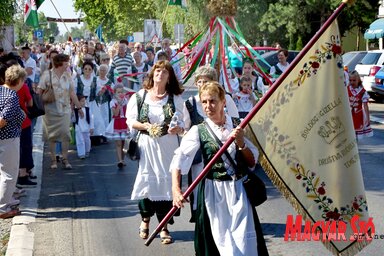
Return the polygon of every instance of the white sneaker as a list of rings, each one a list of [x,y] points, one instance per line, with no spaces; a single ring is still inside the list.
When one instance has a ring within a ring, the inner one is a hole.
[[[16,199],[12,199],[11,202],[10,201],[7,205],[10,207],[16,206],[20,204],[20,200]]]

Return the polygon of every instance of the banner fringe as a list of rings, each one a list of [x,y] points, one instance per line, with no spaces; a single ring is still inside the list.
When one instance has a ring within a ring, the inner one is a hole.
[[[274,168],[264,153],[254,133],[249,124],[245,128],[245,137],[251,140],[254,145],[258,148],[259,152],[259,156],[258,161],[262,167],[264,171],[269,178],[273,184],[281,193],[284,197],[292,206],[297,213],[297,214],[302,215],[304,220],[309,220],[313,224],[312,219],[308,217],[308,214],[297,200],[291,193],[285,184],[279,176],[275,171]],[[321,241],[326,248],[334,255],[339,256],[354,256],[364,248],[372,241],[365,240],[357,241],[341,252],[337,250],[335,246],[328,241]]]
[[[292,195],[289,190],[279,176],[275,172],[273,167],[263,152],[260,148],[260,145],[256,142],[255,144],[258,148],[260,153],[259,158],[259,162],[265,172],[273,184],[281,193],[292,206],[299,215],[302,215],[305,220],[310,220],[313,224],[313,221],[308,216],[306,212],[298,201]],[[324,245],[333,255],[340,256],[351,256],[355,255],[372,241],[364,240],[356,242],[351,245],[346,249],[341,252],[338,251],[334,245],[328,241],[321,241]],[[252,141],[255,142],[254,138]]]

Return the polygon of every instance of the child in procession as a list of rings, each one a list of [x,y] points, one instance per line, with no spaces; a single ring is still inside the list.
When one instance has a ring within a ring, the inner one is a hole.
[[[106,137],[112,140],[115,140],[117,157],[118,159],[118,163],[117,165],[119,169],[126,165],[124,161],[124,155],[123,151],[125,140],[130,134],[127,126],[125,112],[126,114],[126,109],[128,102],[128,94],[126,93],[122,84],[117,84],[114,89],[114,95],[112,101],[110,102],[110,106],[112,113],[112,119],[106,130]]]
[[[83,95],[77,95],[82,111],[85,115],[81,118],[78,113],[79,109],[74,108],[74,116],[76,143],[78,157],[81,159],[88,157],[91,149],[91,142],[90,137],[93,133],[94,127],[94,119],[90,112],[89,107],[86,107],[86,97]]]
[[[252,80],[252,87],[256,94],[257,94],[258,98],[261,98],[266,92],[266,90],[265,85],[264,85],[262,76],[255,71],[253,65],[253,61],[249,59],[245,59],[243,62],[243,76],[249,76]]]
[[[359,73],[356,71],[352,71],[349,76],[349,85],[347,86],[350,105],[354,127],[356,134],[357,139],[361,139],[365,137],[369,137],[373,136],[373,131],[370,125],[369,112],[368,102],[369,100],[369,96],[365,89],[363,88]]]
[[[240,118],[244,118],[256,104],[256,98],[252,90],[252,78],[248,76],[242,76],[240,80],[240,91],[234,94],[233,97],[238,109]]]

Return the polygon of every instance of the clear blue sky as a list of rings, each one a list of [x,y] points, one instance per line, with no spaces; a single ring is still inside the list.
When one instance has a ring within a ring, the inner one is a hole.
[[[62,18],[78,18],[80,13],[76,13],[73,6],[73,1],[71,0],[51,0],[45,0],[38,10],[38,12],[43,12],[47,18],[48,17],[59,18],[59,16],[54,7],[51,2],[53,2],[60,14]],[[66,32],[66,28],[62,22],[61,21],[58,25],[60,32],[60,34],[64,34]],[[76,23],[66,23],[66,27],[67,26],[70,31],[72,27],[79,27],[83,25],[81,22],[80,25]]]

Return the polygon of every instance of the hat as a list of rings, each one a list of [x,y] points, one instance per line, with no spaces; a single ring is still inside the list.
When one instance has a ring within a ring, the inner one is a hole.
[[[28,42],[27,44],[24,45],[26,46],[21,47],[21,50],[30,50],[32,49],[28,46]]]

